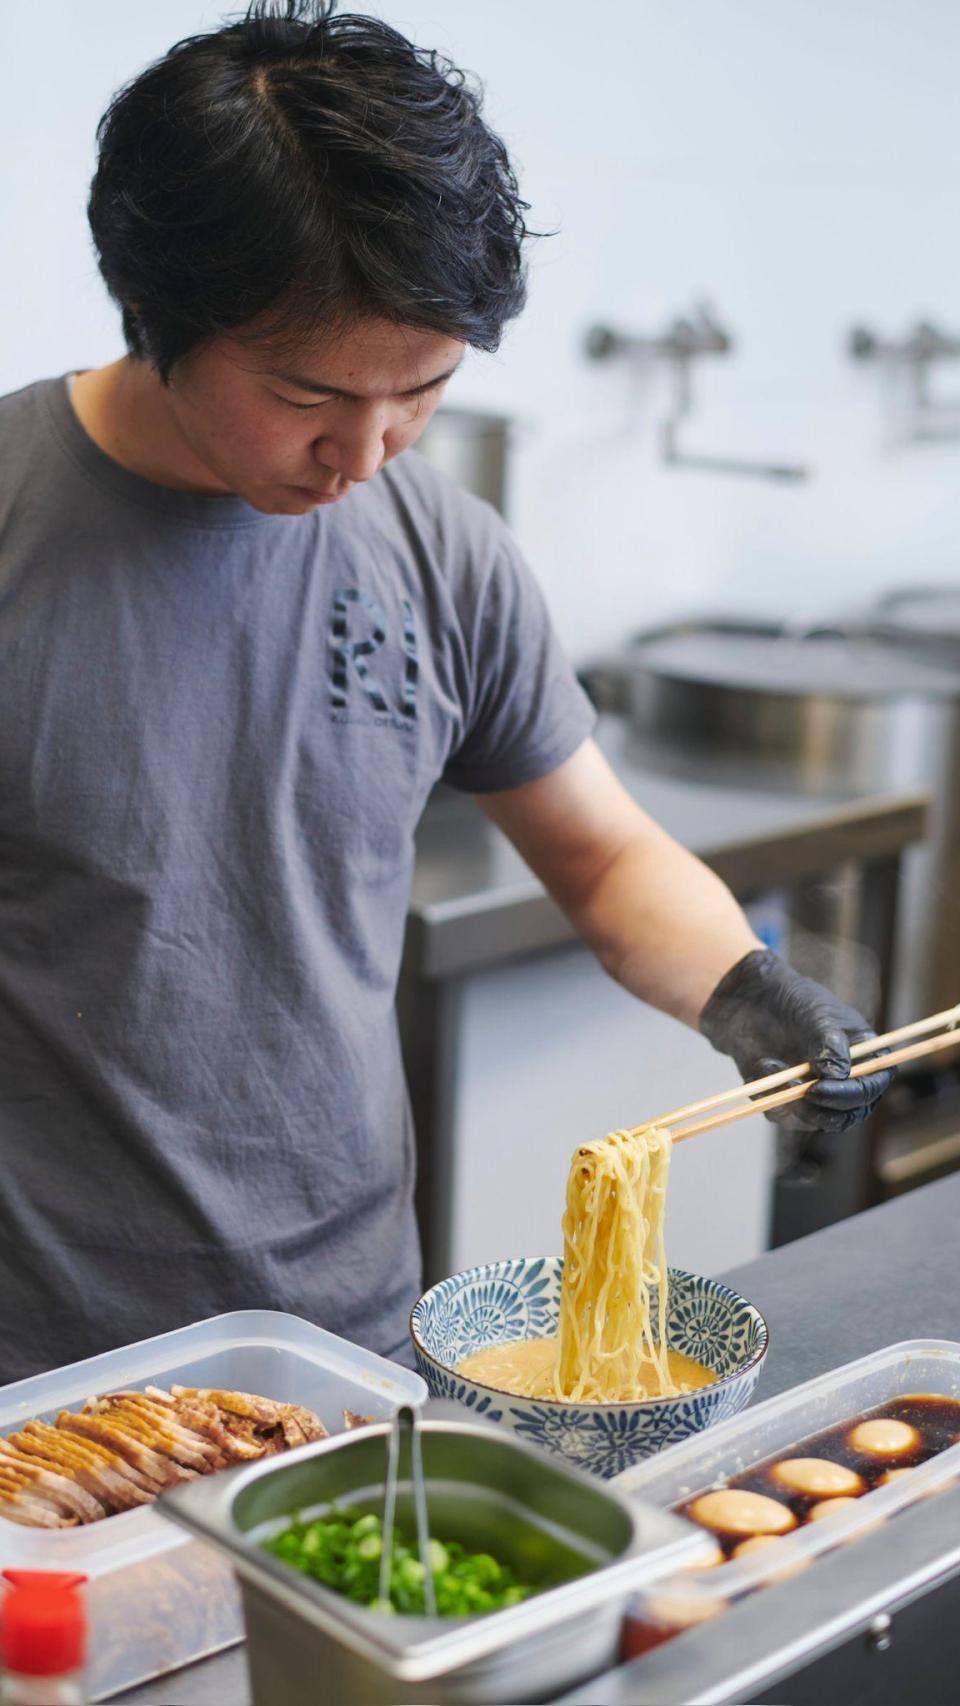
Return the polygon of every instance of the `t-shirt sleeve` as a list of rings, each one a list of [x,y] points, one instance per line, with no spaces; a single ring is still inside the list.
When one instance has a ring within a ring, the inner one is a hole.
[[[541,590],[510,534],[501,532],[491,567],[478,591],[463,632],[469,688],[461,740],[447,762],[442,780],[467,792],[492,792],[525,784],[547,775],[572,755],[593,730],[596,715],[556,637]]]

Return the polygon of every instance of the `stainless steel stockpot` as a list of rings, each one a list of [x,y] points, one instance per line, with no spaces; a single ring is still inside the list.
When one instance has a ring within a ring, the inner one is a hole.
[[[900,1022],[952,1005],[957,999],[957,967],[960,957],[960,701],[960,649],[956,668],[946,668],[946,653],[923,655],[868,627],[814,630],[802,637],[775,626],[706,620],[681,623],[638,636],[620,657],[622,699],[631,718],[642,762],[671,774],[744,788],[838,797],[880,795],[927,788],[931,797],[930,842],[906,855],[892,1017]]]

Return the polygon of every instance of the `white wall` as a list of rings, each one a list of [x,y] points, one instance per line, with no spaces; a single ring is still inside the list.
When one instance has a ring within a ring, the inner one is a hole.
[[[590,8],[565,0],[394,0],[368,8],[477,71],[489,86],[488,113],[514,150],[536,226],[560,229],[534,253],[530,305],[495,358],[473,357],[452,399],[514,411],[532,424],[517,456],[513,522],[547,589],[563,638],[580,659],[634,627],[697,605],[818,613],[892,584],[958,574],[960,445],[897,447],[885,441],[878,378],[845,358],[844,332],[857,319],[898,335],[921,312],[960,328],[960,139],[955,83],[960,51],[960,9],[953,0],[621,0]],[[1,202],[7,261],[0,273],[0,391],[120,354],[119,324],[96,275],[83,215],[96,121],[113,90],[181,36],[216,26],[227,10],[186,0],[145,3],[10,0],[5,17],[6,63],[0,77],[0,134],[7,168]],[[696,448],[812,462],[816,475],[798,488],[660,468],[652,432],[663,395],[582,357],[583,330],[598,317],[650,332],[705,294],[736,331],[740,347],[696,376],[699,401],[689,440]]]
[[[457,1075],[452,1112],[451,1211],[446,1271],[523,1254],[559,1253],[567,1164],[579,1142],[739,1083],[734,1064],[717,1056],[698,1035],[636,1001],[608,979],[588,953],[571,949],[485,972],[469,979],[463,993]],[[757,1118],[674,1149],[667,1210],[667,1251],[670,1265],[712,1275],[755,1258],[768,1247],[774,1140],[769,1122]]]

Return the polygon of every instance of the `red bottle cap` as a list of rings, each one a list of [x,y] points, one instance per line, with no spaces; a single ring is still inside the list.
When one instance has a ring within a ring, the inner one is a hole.
[[[80,1669],[85,1661],[87,1632],[84,1601],[75,1589],[86,1581],[86,1575],[72,1573],[5,1569],[2,1576],[11,1585],[0,1606],[0,1655],[6,1670],[24,1675],[53,1677]]]

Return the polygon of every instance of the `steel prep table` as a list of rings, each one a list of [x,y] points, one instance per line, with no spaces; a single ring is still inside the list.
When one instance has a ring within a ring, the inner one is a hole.
[[[758,1402],[840,1364],[901,1339],[923,1336],[956,1339],[960,1334],[960,1280],[956,1256],[960,1231],[960,1176],[928,1186],[768,1254],[723,1276],[762,1310],[770,1326],[771,1346],[757,1394]],[[169,1676],[113,1697],[119,1701],[164,1706],[248,1706],[250,1699],[243,1648],[235,1648]],[[623,1667],[580,1696],[630,1706],[630,1667]],[[671,1648],[670,1644],[647,1657],[669,1668],[671,1655],[696,1637],[696,1632]],[[892,1693],[889,1706],[901,1706],[903,1694]],[[919,1698],[916,1706],[934,1706]]]

